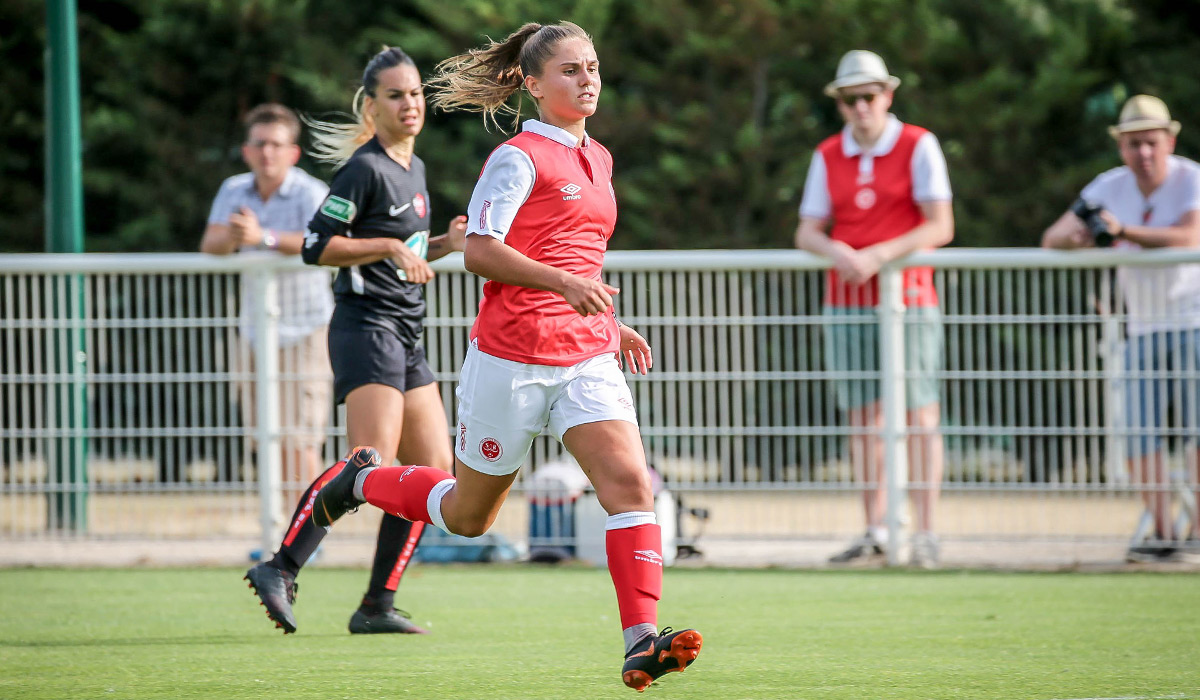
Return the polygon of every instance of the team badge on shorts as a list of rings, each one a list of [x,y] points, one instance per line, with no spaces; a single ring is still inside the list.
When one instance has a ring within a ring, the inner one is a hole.
[[[504,453],[501,445],[495,438],[487,437],[480,442],[479,449],[482,456],[489,462],[496,462]]]
[[[414,211],[420,219],[426,217],[427,209],[425,199],[422,193],[417,192],[412,201]]]

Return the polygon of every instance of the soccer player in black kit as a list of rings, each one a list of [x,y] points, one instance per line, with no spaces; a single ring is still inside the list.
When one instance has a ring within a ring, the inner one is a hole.
[[[307,264],[340,267],[334,285],[335,307],[329,327],[329,351],[336,402],[345,402],[347,436],[351,445],[371,445],[386,466],[399,456],[404,463],[436,466],[448,471],[452,463],[448,426],[440,394],[420,343],[425,307],[422,286],[434,276],[427,262],[463,248],[466,217],[455,217],[444,235],[429,238],[430,209],[423,162],[413,152],[414,141],[424,124],[425,102],[420,75],[410,57],[398,48],[386,48],[371,59],[363,73],[361,108],[355,95],[356,124],[312,123],[315,134],[314,156],[338,166],[329,194],[310,223],[301,254]],[[314,495],[346,466],[342,460],[322,473],[303,494],[275,558],[252,567],[245,575],[272,620],[287,634],[297,629],[292,609],[296,591],[295,577],[328,531],[311,522]],[[380,528],[369,588],[349,624],[350,633],[426,633],[394,607],[394,594],[425,526],[385,513]]]

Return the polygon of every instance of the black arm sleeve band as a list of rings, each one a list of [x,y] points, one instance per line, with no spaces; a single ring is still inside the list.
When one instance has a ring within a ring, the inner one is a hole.
[[[304,262],[309,265],[319,265],[319,260],[324,250],[332,238],[333,234],[322,234],[310,229],[305,233],[305,239],[301,252],[301,256]]]

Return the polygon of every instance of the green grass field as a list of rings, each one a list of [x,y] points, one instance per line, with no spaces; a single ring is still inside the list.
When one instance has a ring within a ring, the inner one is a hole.
[[[620,636],[611,586],[605,571],[581,568],[425,566],[410,571],[400,601],[435,633],[425,637],[350,637],[344,627],[366,583],[366,571],[312,568],[300,576],[297,634],[285,637],[270,624],[237,570],[0,570],[0,698],[18,700],[84,698],[243,698],[389,700],[393,698],[636,698],[619,680]],[[671,674],[646,692],[653,698],[870,698],[935,699],[1200,698],[1200,579],[1194,575],[1114,574],[921,573],[880,571],[669,570],[660,621],[702,630],[706,644],[698,662],[685,674]]]

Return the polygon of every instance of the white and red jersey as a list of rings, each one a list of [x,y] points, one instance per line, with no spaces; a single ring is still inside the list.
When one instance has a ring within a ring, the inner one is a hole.
[[[529,258],[587,279],[600,280],[606,246],[615,226],[617,211],[612,183],[612,157],[604,147],[585,135],[581,142],[565,130],[534,120],[524,122],[522,132],[497,148],[487,159],[468,207],[468,235],[486,235],[497,238]],[[484,285],[483,296],[471,335],[481,351],[493,356],[527,364],[570,366],[604,353],[615,353],[619,346],[619,330],[612,314],[581,316],[557,293],[489,281]]]
[[[864,151],[854,139],[849,126],[819,144],[811,162],[800,209],[801,217],[833,220],[829,236],[858,249],[903,235],[923,222],[925,217],[918,206],[922,203],[951,200],[951,191],[944,157],[934,135],[923,128],[903,123],[893,115],[889,115],[883,134],[871,148]],[[830,270],[827,276],[825,304],[836,306],[870,307],[878,304],[878,282],[876,277],[861,285],[853,286],[840,282],[836,271]],[[937,298],[930,267],[906,269],[904,276],[905,306],[937,306]]]
[[[1097,176],[1081,192],[1082,198],[1109,211],[1124,225],[1159,227],[1175,226],[1189,213],[1200,209],[1200,164],[1181,156],[1169,155],[1167,162],[1167,177],[1150,195],[1142,194],[1133,172],[1126,166],[1119,166]],[[1133,335],[1200,327],[1200,264],[1177,264],[1151,267],[1120,266],[1117,273],[1128,313],[1128,334]],[[1121,237],[1113,247],[1123,250],[1140,250],[1141,246]]]

